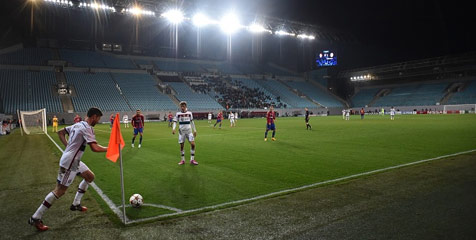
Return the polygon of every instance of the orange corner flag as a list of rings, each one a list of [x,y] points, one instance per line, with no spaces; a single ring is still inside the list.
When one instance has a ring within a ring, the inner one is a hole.
[[[106,155],[106,158],[112,161],[112,162],[116,162],[118,158],[120,155],[119,144],[121,148],[121,151],[125,145],[120,129],[119,114],[117,113],[113,123],[108,148]]]

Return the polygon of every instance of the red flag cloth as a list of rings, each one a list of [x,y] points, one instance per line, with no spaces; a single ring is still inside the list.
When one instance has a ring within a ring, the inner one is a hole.
[[[120,129],[119,114],[117,113],[113,123],[110,138],[106,155],[106,158],[112,161],[112,162],[116,162],[120,154],[119,147],[119,143],[122,150],[125,145]]]

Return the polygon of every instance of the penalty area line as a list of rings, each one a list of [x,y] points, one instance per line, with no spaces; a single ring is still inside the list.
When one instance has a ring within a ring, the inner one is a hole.
[[[238,200],[210,206],[194,209],[181,211],[179,212],[160,215],[152,217],[128,221],[127,224],[137,223],[159,219],[169,217],[182,215],[192,213],[197,213],[207,211],[212,211],[221,208],[243,204],[267,198],[274,197],[294,192],[310,189],[318,186],[327,184],[334,183],[359,177],[387,171],[390,170],[414,165],[446,158],[469,153],[476,152],[476,148],[471,150],[465,151],[455,153],[417,161],[393,166],[361,173],[351,175],[334,179],[328,180],[299,187],[295,188],[288,189],[254,197],[246,199]]]

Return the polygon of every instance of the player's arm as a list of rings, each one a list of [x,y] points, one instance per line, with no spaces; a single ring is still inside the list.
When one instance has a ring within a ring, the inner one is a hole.
[[[197,133],[195,125],[193,120],[192,119],[190,123],[193,130],[193,134],[195,138],[196,137],[196,133]]]
[[[173,119],[173,123],[172,128],[173,129],[172,134],[175,134],[175,130],[177,121],[177,116]]]
[[[62,130],[58,131],[58,135],[60,140],[64,145],[66,147],[67,145],[66,134],[68,134],[68,133],[64,127]]]
[[[104,147],[100,145],[95,142],[91,142],[90,144],[89,142],[89,145],[92,151],[95,152],[107,152],[107,149],[109,148],[105,147]]]

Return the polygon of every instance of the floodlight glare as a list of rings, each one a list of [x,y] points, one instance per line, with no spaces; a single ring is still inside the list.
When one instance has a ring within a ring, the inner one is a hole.
[[[240,29],[242,27],[236,15],[232,13],[225,15],[221,20],[220,22],[220,26],[223,32],[230,34],[234,33]]]
[[[206,25],[211,24],[212,22],[208,17],[200,13],[196,13],[198,14],[195,14],[192,20],[193,24],[197,27],[202,27]]]
[[[184,16],[182,12],[180,10],[176,9],[172,9],[162,14],[163,18],[164,17],[170,22],[174,24],[178,24],[182,22],[184,20]]]
[[[270,31],[266,29],[261,25],[256,23],[252,23],[254,24],[251,24],[248,28],[249,31],[254,33],[258,33],[268,31]]]

